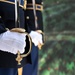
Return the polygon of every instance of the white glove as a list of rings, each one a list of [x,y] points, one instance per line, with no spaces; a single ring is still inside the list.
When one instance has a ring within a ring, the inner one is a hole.
[[[43,44],[42,37],[43,36],[39,33],[35,31],[31,31],[29,35],[31,36],[32,41],[36,47],[37,46],[39,45],[40,44],[38,43]]]
[[[17,54],[17,53],[19,50],[21,54],[22,53],[26,50],[24,49],[26,46],[26,41],[25,43],[26,37],[27,36],[23,33],[14,32],[8,31],[7,31],[4,33],[0,34],[0,50],[3,51],[13,53],[13,54]]]

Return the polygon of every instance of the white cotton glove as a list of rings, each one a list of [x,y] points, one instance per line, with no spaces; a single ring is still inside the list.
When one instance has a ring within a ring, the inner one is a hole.
[[[17,53],[19,50],[21,54],[22,53],[26,50],[24,49],[26,46],[26,41],[25,43],[26,37],[27,36],[23,33],[14,32],[8,31],[7,31],[4,33],[0,34],[0,50],[7,52],[9,52],[13,54],[17,54]]]
[[[40,44],[38,43],[43,44],[42,37],[43,36],[39,33],[35,31],[31,31],[29,35],[31,36],[32,41],[36,47],[37,46],[39,45]]]

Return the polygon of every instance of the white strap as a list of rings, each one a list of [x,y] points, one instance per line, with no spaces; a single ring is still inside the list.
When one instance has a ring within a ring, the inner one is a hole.
[[[33,8],[34,13],[35,25],[36,30],[38,27],[37,19],[36,16],[37,16],[36,13],[36,7],[35,0],[32,0]]]

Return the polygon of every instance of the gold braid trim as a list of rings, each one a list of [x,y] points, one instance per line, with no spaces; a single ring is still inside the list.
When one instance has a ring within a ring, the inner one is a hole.
[[[24,3],[23,8],[26,9],[27,1],[28,0],[24,0]]]
[[[36,10],[43,11],[43,6],[40,4],[35,4],[36,6],[35,5],[36,9]],[[28,8],[25,9],[29,10],[33,10],[35,8],[32,7],[31,6],[34,6],[30,3],[29,3],[26,5],[31,7],[26,7]],[[39,7],[41,8],[38,8]]]
[[[11,4],[15,4],[15,2],[13,2],[6,0],[0,0],[0,2],[3,2]],[[24,6],[20,5],[19,6],[24,9]]]

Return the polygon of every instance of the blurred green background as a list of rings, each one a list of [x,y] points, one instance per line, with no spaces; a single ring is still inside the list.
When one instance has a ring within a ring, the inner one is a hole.
[[[75,75],[75,0],[43,0],[44,4],[42,5],[44,5],[43,18],[44,27],[45,39],[45,45],[43,46],[41,51],[39,51],[39,75]]]

